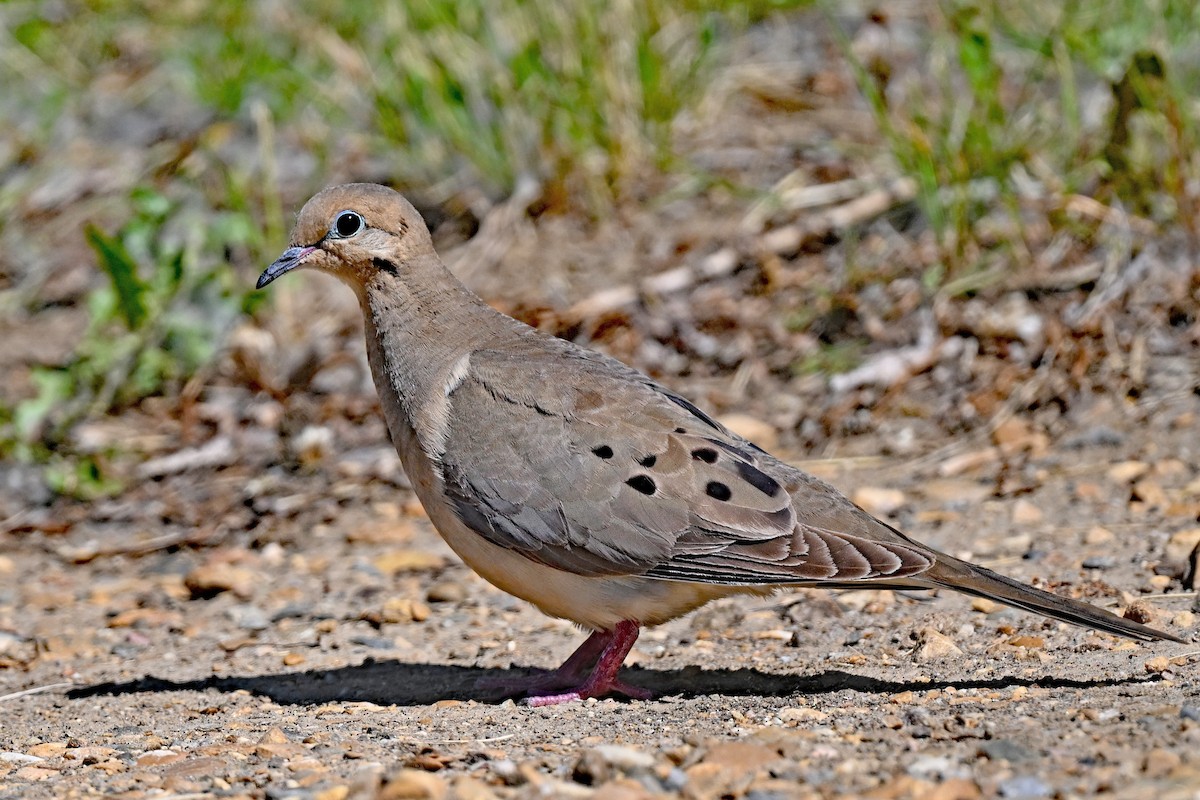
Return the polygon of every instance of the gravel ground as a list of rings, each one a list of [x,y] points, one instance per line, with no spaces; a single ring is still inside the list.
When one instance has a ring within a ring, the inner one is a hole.
[[[476,688],[476,681],[557,664],[581,635],[491,588],[458,563],[432,531],[386,449],[352,442],[319,452],[311,466],[288,473],[235,464],[151,480],[116,501],[56,508],[14,536],[0,558],[0,705],[1,797],[630,797],[1083,797],[1196,797],[1200,787],[1200,698],[1194,647],[1129,643],[950,594],[797,591],[772,598],[723,601],[643,635],[631,655],[629,676],[660,695],[650,703],[608,700],[532,710]],[[1073,445],[1033,443],[1027,490],[999,497],[979,467],[947,476],[975,452],[951,445],[923,458],[838,458],[806,464],[921,538],[1013,574],[1132,614],[1185,636],[1195,631],[1195,592],[1182,591],[1200,494],[1195,451],[1200,395],[1177,392],[1140,400],[1141,415],[1102,401],[1064,426]],[[170,543],[156,536],[205,536],[249,515],[260,521],[248,534]],[[209,516],[206,523],[150,524],[178,517],[180,504]],[[352,430],[365,440],[380,430],[367,414]],[[869,452],[884,446],[865,437],[854,445]],[[1100,430],[1107,445],[1081,444]]]
[[[0,462],[0,798],[513,798],[1067,797],[1200,798],[1200,644],[1133,644],[952,594],[804,591],[718,602],[640,637],[627,676],[657,692],[655,701],[602,700],[533,710],[487,693],[477,682],[558,665],[583,635],[488,586],[458,562],[430,527],[389,447],[363,360],[357,310],[349,293],[310,275],[274,288],[271,314],[244,322],[196,392],[148,401],[73,430],[72,447],[98,455],[126,487],[114,497],[86,502],[52,496],[37,469]],[[680,133],[693,162],[751,192],[687,191],[604,220],[530,216],[517,206],[499,236],[453,251],[453,235],[434,232],[452,264],[491,301],[526,320],[634,363],[923,541],[1031,582],[1111,608],[1195,641],[1200,520],[1200,271],[1185,233],[1138,225],[1094,200],[1073,217],[1079,236],[1060,248],[1044,216],[1073,207],[1046,187],[1046,205],[1023,209],[1021,239],[1038,261],[1008,264],[980,291],[934,296],[923,288],[939,249],[908,203],[878,193],[894,169],[819,13],[752,30],[738,65],[713,84],[726,97]],[[0,398],[32,397],[30,365],[63,363],[86,330],[86,287],[96,280],[81,239],[23,265],[61,295],[0,323]],[[63,205],[61,218],[25,202],[10,231],[56,243],[94,208],[121,209],[127,185],[107,197]],[[846,205],[757,209],[747,197],[785,179],[803,187],[861,179]],[[919,74],[922,38],[894,35],[896,76]],[[302,142],[280,131],[280,162],[302,164]],[[76,145],[90,137],[113,146],[83,121]],[[847,350],[859,370],[830,369]],[[362,174],[303,176],[312,185]],[[121,152],[144,158],[145,145],[126,141]],[[863,22],[860,45],[879,32]]]

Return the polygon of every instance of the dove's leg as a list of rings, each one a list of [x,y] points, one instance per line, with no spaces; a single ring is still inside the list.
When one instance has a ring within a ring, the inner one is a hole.
[[[577,688],[563,693],[530,696],[525,702],[532,706],[543,706],[575,701],[593,697],[598,697],[615,692],[637,699],[648,699],[652,696],[650,692],[639,687],[632,686],[618,679],[616,675],[638,636],[641,624],[633,620],[625,620],[618,623],[612,631],[596,633],[552,675],[560,672],[575,660],[576,656],[589,647],[593,649],[603,642],[603,648],[590,674]]]
[[[603,651],[608,647],[614,635],[614,631],[595,631],[555,670],[536,675],[516,678],[482,679],[475,684],[477,688],[492,690],[501,690],[510,695],[527,694],[535,694],[539,692],[550,692],[577,685],[585,679]]]

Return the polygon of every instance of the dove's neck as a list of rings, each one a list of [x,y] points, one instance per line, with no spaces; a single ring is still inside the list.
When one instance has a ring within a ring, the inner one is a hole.
[[[360,295],[364,316],[368,357],[388,427],[407,470],[412,474],[413,460],[422,456],[439,460],[450,425],[450,394],[466,373],[471,353],[482,346],[493,346],[519,324],[492,309],[465,287],[433,256],[406,262],[395,275],[380,273]]]

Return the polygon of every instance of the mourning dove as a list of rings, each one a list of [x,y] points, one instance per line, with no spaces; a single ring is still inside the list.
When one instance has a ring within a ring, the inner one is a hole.
[[[525,687],[532,705],[545,705],[618,692],[640,699],[649,694],[618,679],[617,673],[643,626],[659,625],[723,596],[793,587],[947,588],[1136,640],[1181,639],[1078,601],[1036,589],[919,543],[858,507],[829,485],[781,461],[723,426],[683,397],[612,358],[540,332],[494,310],[461,284],[441,263],[421,216],[402,195],[376,184],[347,184],[320,191],[301,209],[287,249],[258,279],[259,289],[296,268],[313,268],[338,277],[356,292],[364,317],[367,354],[390,434],[416,494],[447,544],[484,579],[555,617],[566,618],[593,633],[562,667]]]

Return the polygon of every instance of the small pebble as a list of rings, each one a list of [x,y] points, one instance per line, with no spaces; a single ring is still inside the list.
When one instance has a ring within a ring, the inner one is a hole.
[[[443,580],[431,585],[426,594],[426,599],[430,602],[446,602],[455,603],[462,602],[467,596],[467,589],[461,582],[452,580]]]
[[[1090,556],[1082,561],[1082,566],[1087,569],[1095,569],[1100,570],[1109,569],[1117,565],[1117,559],[1112,556]]]
[[[30,764],[42,761],[43,759],[37,756],[17,752],[3,751],[0,754],[0,763],[15,763]]]
[[[1040,508],[1023,498],[1015,502],[1012,509],[1012,519],[1015,524],[1020,525],[1029,525],[1039,523],[1043,520],[1044,515]]]
[[[925,628],[920,631],[920,643],[915,654],[917,659],[921,661],[936,660],[961,655],[962,651],[952,639],[932,628]]]
[[[1002,782],[998,787],[999,793],[1002,797],[1015,798],[1037,798],[1051,796],[1052,788],[1036,776],[1023,775],[1011,778]]]
[[[990,760],[994,761],[1005,760],[1011,763],[1026,761],[1036,758],[1036,754],[1028,748],[1009,739],[1000,739],[985,740],[979,746],[978,750]]]
[[[911,776],[928,780],[936,780],[945,778],[962,770],[960,766],[956,770],[956,764],[950,758],[943,756],[924,756],[915,760],[906,768],[906,772]]]
[[[1169,537],[1166,546],[1166,557],[1170,560],[1182,562],[1186,561],[1193,549],[1200,545],[1200,527],[1177,531]]]
[[[247,605],[241,605],[229,609],[228,614],[235,624],[244,630],[261,631],[270,627],[270,620],[264,611],[258,607]]]
[[[681,792],[689,780],[685,771],[678,767],[674,767],[669,772],[663,781],[663,785],[666,790],[672,792]]]

